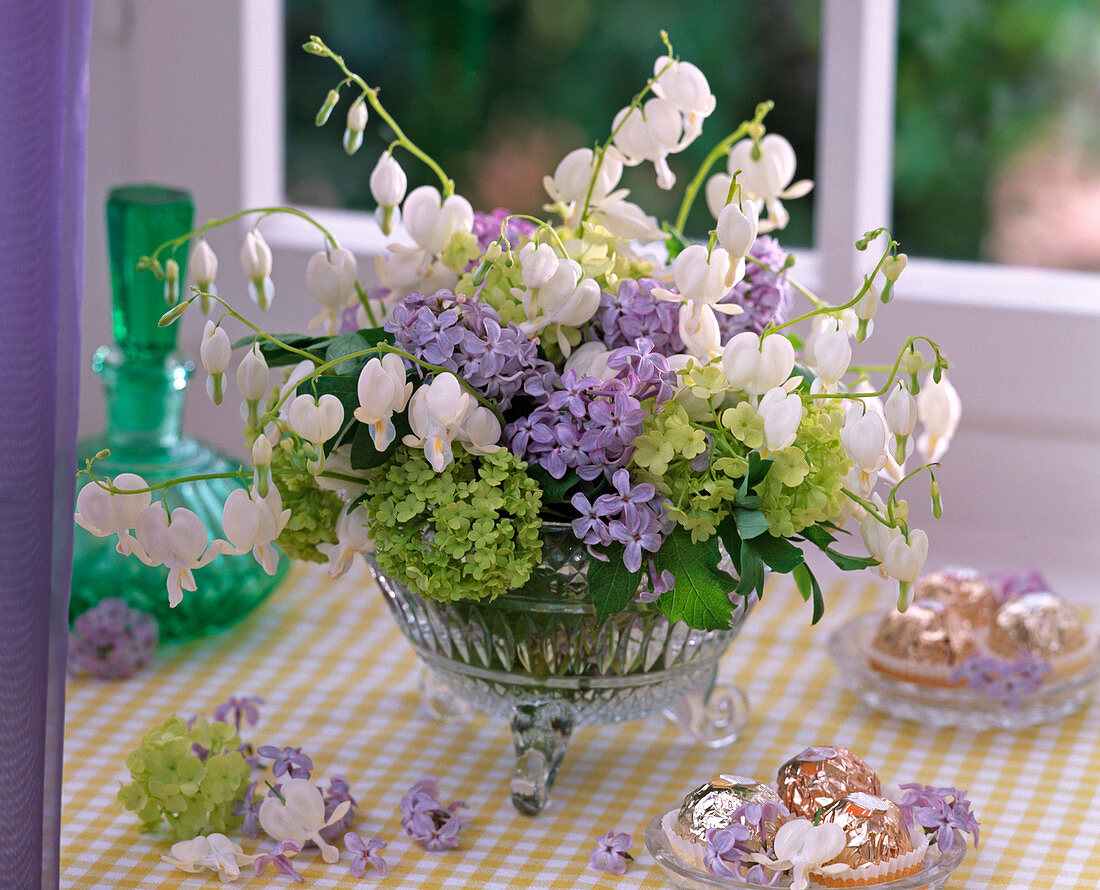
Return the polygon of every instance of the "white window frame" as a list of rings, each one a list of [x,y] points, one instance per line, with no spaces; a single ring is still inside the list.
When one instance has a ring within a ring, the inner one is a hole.
[[[951,374],[964,400],[964,425],[941,476],[948,510],[933,539],[940,559],[998,568],[1016,568],[1016,559],[1035,563],[1074,586],[1100,570],[1100,521],[1092,504],[1100,487],[1100,406],[1087,359],[1100,341],[1100,275],[912,258],[894,303],[879,315],[870,351],[893,349],[906,331],[927,331],[955,361]],[[102,185],[148,178],[191,186],[201,220],[247,206],[284,203],[281,0],[193,0],[185,5],[167,0],[97,0],[92,51],[92,110],[89,182],[88,293],[103,292]],[[815,231],[816,249],[800,256],[798,277],[828,298],[837,299],[858,279],[861,258],[851,246],[867,230],[890,220],[897,0],[823,0]],[[304,291],[304,260],[318,245],[315,236],[295,220],[271,218],[263,228],[277,255],[279,295]],[[365,213],[321,209],[315,214],[361,257],[361,272],[384,242]],[[277,296],[270,326],[281,331],[301,324],[310,311]],[[85,312],[85,352],[106,340],[106,315],[101,304]],[[233,292],[234,251],[226,247],[224,292]],[[186,327],[183,346],[197,353],[198,319]],[[216,429],[202,404],[193,407],[203,428]],[[117,93],[104,110],[103,92],[113,78]],[[97,123],[105,114],[111,136],[97,139]],[[1065,363],[1079,353],[1086,374]],[[82,430],[97,425],[94,411]]]

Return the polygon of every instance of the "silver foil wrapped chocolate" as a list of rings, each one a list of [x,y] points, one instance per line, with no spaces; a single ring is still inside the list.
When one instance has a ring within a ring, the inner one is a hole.
[[[734,814],[742,805],[750,803],[780,803],[779,794],[769,786],[750,778],[734,775],[724,775],[695,789],[686,796],[680,809],[676,824],[676,831],[685,839],[705,844],[708,830],[728,827],[734,820]],[[772,825],[769,832],[773,836],[777,826]],[[742,822],[748,827],[756,833],[756,827]],[[765,843],[772,839],[766,836]]]

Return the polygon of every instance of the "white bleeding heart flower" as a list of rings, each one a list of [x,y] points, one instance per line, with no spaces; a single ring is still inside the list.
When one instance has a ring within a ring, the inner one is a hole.
[[[257,229],[252,229],[246,235],[240,254],[241,267],[249,281],[249,291],[251,299],[264,311],[269,307],[274,294],[274,286],[271,278],[272,264],[272,254],[270,248]]]
[[[869,555],[876,559],[880,564],[884,562],[887,550],[892,542],[902,534],[899,528],[885,525],[872,514],[868,512],[860,519],[860,531],[862,539]],[[877,493],[872,499],[880,513],[885,513],[885,506]],[[883,567],[882,572],[885,576],[886,572]]]
[[[761,399],[758,408],[759,414],[763,417],[765,442],[768,451],[776,451],[790,446],[795,440],[804,412],[802,400],[797,394],[789,393],[782,387],[774,387],[766,392]]]
[[[449,372],[437,374],[430,383],[416,388],[409,403],[409,419],[412,433],[403,437],[403,442],[410,447],[424,447],[425,457],[436,472],[440,472],[454,460],[451,445],[467,415],[473,406],[473,399],[463,388],[456,377]]]
[[[306,274],[307,287],[312,297],[323,307],[322,312],[310,321],[307,329],[312,330],[328,320],[330,333],[335,333],[339,322],[337,315],[349,302],[355,293],[358,271],[356,259],[353,253],[345,248],[335,248],[330,251],[321,250],[312,255],[307,265]]]
[[[848,332],[835,322],[824,328],[813,341],[813,360],[817,378],[812,386],[815,392],[836,392],[838,382],[847,371],[852,355],[852,348]]]
[[[763,338],[751,331],[744,331],[729,339],[723,350],[722,366],[728,383],[732,389],[743,390],[751,396],[757,396],[774,388],[782,386],[790,377],[793,371],[795,356],[793,345],[787,337],[779,334],[771,334]]]
[[[413,390],[413,384],[406,381],[406,372],[402,359],[394,353],[387,353],[381,359],[371,358],[360,372],[357,385],[359,405],[353,412],[356,419],[370,427],[375,447],[379,452],[385,451],[397,436],[392,419],[394,413],[403,411]]]
[[[138,517],[152,502],[152,492],[136,490],[147,487],[147,482],[139,475],[131,473],[121,473],[109,484],[123,492],[132,491],[132,494],[111,492],[93,481],[84,485],[77,496],[77,511],[74,515],[75,523],[97,537],[107,537],[114,533],[118,535],[117,551],[127,556],[133,552],[134,539],[128,532],[135,527]]]
[[[944,373],[941,377],[940,383],[936,383],[929,371],[916,399],[919,419],[923,427],[923,432],[918,438],[918,446],[924,456],[926,462],[933,462],[939,459],[946,451],[961,419],[961,401],[957,392]]]
[[[608,367],[607,361],[611,351],[600,341],[588,341],[573,349],[564,366],[564,370],[574,370],[581,376],[597,377],[605,381],[613,379],[618,373]]]
[[[236,373],[236,380],[239,392],[244,399],[249,402],[259,402],[265,397],[269,381],[270,372],[267,364],[260,350],[258,343],[254,343],[242,359]]]
[[[205,238],[200,238],[191,251],[188,262],[188,271],[191,279],[199,290],[207,294],[216,294],[215,280],[218,268],[217,256]],[[201,305],[203,313],[209,311],[209,299],[205,296],[201,296]]]
[[[184,590],[192,591],[196,589],[193,570],[205,566],[222,551],[219,542],[208,543],[208,533],[201,519],[191,510],[181,507],[173,508],[170,517],[162,505],[158,503],[145,508],[135,521],[134,552],[147,566],[163,565],[170,569],[166,583],[170,606],[174,607],[181,602]]]
[[[920,575],[927,557],[929,543],[927,535],[922,529],[910,529],[907,535],[899,534],[891,540],[886,549],[882,563],[884,569],[889,576],[905,583],[915,582]]]
[[[702,71],[692,63],[675,60],[667,56],[662,56],[655,61],[654,68],[655,81],[652,87],[654,95],[670,102],[683,116],[684,143],[682,149],[701,133],[703,120],[716,109],[716,99],[710,90],[708,81]]]
[[[322,791],[311,780],[302,778],[283,778],[279,792],[281,798],[274,796],[266,798],[261,805],[258,818],[261,828],[275,841],[294,840],[303,846],[311,840],[320,850],[323,861],[330,864],[339,861],[339,849],[327,843],[320,834],[321,830],[339,821],[351,806],[350,801],[344,801],[337,806],[329,818],[325,820],[325,806]]]
[[[290,518],[291,510],[283,509],[280,491],[276,486],[270,486],[267,495],[262,498],[256,490],[236,489],[230,493],[223,508],[222,523],[227,540],[221,543],[221,552],[242,555],[250,552],[267,574],[273,575],[277,569],[279,558],[278,552],[273,546],[273,541],[281,534]]]
[[[875,411],[856,403],[848,408],[840,433],[841,443],[857,468],[865,474],[875,474],[886,466],[886,431],[881,416]]]
[[[698,303],[694,301],[682,303],[679,310],[678,331],[686,351],[701,360],[704,364],[722,354],[720,326],[711,306]]]
[[[571,346],[562,330],[563,326],[575,327],[583,324],[591,319],[599,308],[601,294],[598,284],[592,278],[582,278],[581,265],[574,260],[569,259],[560,261],[547,283],[539,289],[518,291],[528,320],[521,325],[522,330],[529,335],[536,333],[549,325],[558,325],[557,340],[563,354],[567,359],[571,352]]]
[[[667,156],[682,149],[683,121],[679,110],[673,102],[656,96],[645,102],[641,109],[630,107],[622,108],[612,121],[612,130],[615,134],[612,144],[619,158],[628,166],[634,166],[645,161],[653,162],[657,175],[657,185],[663,189],[671,189],[677,180],[667,162]]]
[[[756,240],[758,228],[758,217],[754,206],[748,201],[748,214],[735,202],[731,202],[722,209],[717,220],[717,233],[719,244],[733,257],[745,257]]]
[[[344,420],[344,410],[340,401],[334,394],[326,393],[318,399],[308,393],[297,396],[291,401],[288,413],[288,422],[292,430],[307,441],[315,445],[321,445],[337,434]]]
[[[420,248],[431,254],[436,255],[443,251],[454,234],[473,231],[473,210],[468,201],[460,196],[451,194],[444,200],[434,186],[421,186],[411,192],[405,200],[403,207],[403,218],[407,231]]]
[[[231,357],[232,347],[228,334],[212,320],[207,320],[204,329],[200,346],[200,357],[204,368],[210,375],[223,374],[228,369]]]
[[[783,824],[776,833],[773,849],[778,860],[792,870],[792,890],[806,890],[810,872],[824,865],[840,853],[846,842],[846,835],[839,825],[830,822],[814,825],[809,819],[792,819]]]
[[[235,880],[241,875],[241,865],[251,863],[256,857],[244,853],[241,847],[221,833],[213,833],[207,836],[201,836],[173,844],[169,855],[162,855],[161,860],[180,870],[190,873],[195,873],[208,869],[217,874],[224,884]]]
[[[536,290],[545,286],[551,279],[559,267],[559,258],[549,244],[536,245],[531,241],[521,248],[519,255],[523,285],[527,289]]]
[[[338,542],[334,544],[324,543],[317,545],[317,549],[328,557],[328,573],[331,578],[337,578],[343,575],[349,568],[355,555],[372,552],[374,548],[373,542],[370,537],[367,525],[369,518],[364,506],[361,504],[351,511],[341,510],[335,529]]]
[[[758,150],[752,139],[741,140],[732,147],[728,160],[728,170],[731,175],[740,169],[742,190],[749,199],[762,201],[768,212],[767,218],[759,223],[759,232],[764,233],[784,228],[789,220],[789,216],[780,199],[792,199],[806,195],[813,187],[812,180],[803,180],[791,184],[796,168],[795,150],[785,138],[777,134],[767,134],[760,140]]]
[[[499,443],[502,432],[501,426],[496,416],[488,407],[478,405],[471,410],[464,419],[456,434],[456,439],[463,443],[470,454],[487,454],[496,452],[502,447]]]
[[[369,184],[372,196],[380,208],[393,208],[400,204],[405,197],[407,186],[407,177],[400,164],[390,152],[385,152],[380,157],[370,177]]]
[[[613,235],[630,240],[658,240],[664,235],[653,217],[649,216],[637,205],[625,200],[630,190],[616,188],[623,171],[623,163],[610,153],[605,154],[599,171],[595,173],[596,157],[592,149],[580,148],[569,152],[558,165],[553,176],[544,177],[543,186],[562,213],[565,227],[572,228],[578,226],[587,201],[588,218],[607,229]]]
[[[910,435],[914,430],[918,417],[917,403],[913,396],[899,381],[886,401],[884,408],[884,416],[891,433],[896,436],[903,437]]]
[[[692,301],[711,306],[714,310],[729,315],[739,314],[744,311],[741,306],[731,303],[719,303],[744,274],[744,256],[731,262],[731,256],[724,248],[718,247],[708,253],[706,245],[694,244],[684,249],[672,262],[673,279],[678,292],[670,291],[664,288],[654,288],[652,292],[657,298],[674,301]]]

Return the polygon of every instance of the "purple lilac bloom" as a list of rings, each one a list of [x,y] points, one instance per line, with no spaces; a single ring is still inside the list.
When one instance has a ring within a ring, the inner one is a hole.
[[[1040,571],[1034,567],[1030,567],[1022,573],[1003,572],[993,573],[985,576],[985,580],[990,584],[998,600],[1002,604],[1026,593],[1051,591],[1050,586]]]
[[[675,377],[665,357],[655,352],[651,340],[639,339],[635,345],[616,349],[608,355],[608,368],[617,374],[611,381],[582,375],[570,368],[560,375],[549,375],[546,384],[549,394],[528,416],[507,425],[504,432],[510,451],[523,459],[536,462],[552,476],[559,479],[572,469],[583,479],[592,480],[602,475],[609,477],[629,461],[636,437],[641,433],[645,414],[641,402],[652,398],[657,405],[671,397],[675,388]]]
[[[125,600],[115,597],[104,599],[76,619],[69,636],[68,659],[68,672],[75,676],[86,674],[105,679],[129,677],[138,669],[151,661],[158,641],[157,621],[151,615],[129,607]]]
[[[781,818],[785,819],[791,815],[788,809],[782,802],[773,802],[767,801],[759,803],[748,803],[736,808],[731,817],[731,821],[752,826],[756,829],[758,837],[763,840],[766,836],[765,823],[776,822]]]
[[[750,249],[749,256],[756,258],[762,265],[752,261],[746,262],[746,275],[720,302],[735,303],[743,307],[745,312],[734,316],[717,313],[723,342],[738,333],[748,330],[760,334],[769,323],[780,324],[787,320],[793,303],[793,288],[786,279],[785,273],[773,271],[783,269],[788,257],[787,253],[774,238],[766,235],[757,238]]]
[[[621,875],[625,873],[628,867],[628,863],[634,857],[628,852],[633,843],[633,835],[623,832],[617,833],[609,830],[606,835],[599,839],[589,855],[589,866],[595,869],[607,871],[614,874]]]
[[[907,823],[911,826],[914,822],[929,832],[936,831],[935,841],[941,851],[950,850],[954,843],[954,833],[956,829],[972,836],[977,848],[979,840],[979,822],[971,812],[971,804],[965,793],[954,788],[940,788],[913,783],[907,783],[900,786],[903,792],[902,799],[898,804]]]
[[[230,696],[227,701],[217,706],[214,712],[213,721],[226,722],[232,722],[239,735],[242,722],[249,726],[255,726],[259,719],[258,705],[264,704],[264,699],[254,696]],[[231,717],[232,721],[226,719]]]
[[[739,869],[739,875],[742,880],[749,883],[767,886],[773,886],[777,884],[781,876],[781,872],[767,868],[761,864],[757,863],[747,868],[743,863],[736,867]]]
[[[272,865],[277,872],[293,876],[296,882],[305,882],[304,878],[294,867],[289,859],[301,851],[301,845],[296,841],[287,839],[280,842],[268,852],[257,856],[253,864],[254,876],[258,876],[265,872],[268,865]]]
[[[1050,664],[1025,651],[1014,661],[1004,660],[992,655],[976,654],[969,657],[953,672],[951,679],[953,683],[965,682],[971,689],[994,700],[1003,702],[1009,709],[1018,710],[1022,705],[1022,696],[1036,691],[1051,672]]]
[[[231,813],[236,816],[243,817],[241,828],[242,833],[251,838],[259,838],[259,810],[264,798],[255,798],[255,792],[258,782],[254,781],[249,785],[241,799],[235,802],[231,809]]]
[[[498,402],[502,410],[508,409],[513,399],[522,392],[537,397],[545,394],[545,378],[553,373],[553,365],[537,356],[537,344],[528,338],[514,322],[504,326],[496,309],[476,298],[458,295],[446,290],[440,290],[430,296],[413,293],[396,305],[385,323],[385,329],[394,334],[395,346],[429,363],[439,365],[455,373],[484,395]]]
[[[309,756],[303,753],[300,747],[285,747],[281,749],[271,745],[264,745],[257,748],[257,754],[262,757],[273,761],[272,768],[275,776],[280,777],[287,774],[292,778],[310,778],[311,772],[314,767],[313,762]]]
[[[734,823],[724,828],[707,831],[707,842],[704,854],[704,867],[712,874],[725,877],[738,877],[740,872],[735,868],[742,860],[742,856],[751,850],[743,843],[751,839],[751,832],[747,827],[739,823]]]
[[[434,776],[427,776],[413,785],[401,801],[402,826],[408,836],[421,843],[430,851],[439,851],[458,847],[460,830],[468,821],[468,817],[460,816],[456,810],[468,808],[464,801],[455,801],[444,807],[440,802],[437,781]]]
[[[660,354],[669,355],[682,352],[685,347],[679,335],[679,304],[673,301],[659,299],[652,294],[653,287],[660,287],[660,282],[652,278],[624,279],[619,283],[616,294],[602,293],[600,307],[596,317],[599,323],[600,337],[609,349],[634,345],[639,338],[649,339]]]
[[[325,821],[327,822],[339,805],[344,802],[349,802],[350,806],[343,817],[320,830],[321,837],[328,842],[334,844],[339,837],[348,831],[355,817],[358,804],[356,799],[350,794],[350,786],[345,777],[341,775],[334,775],[329,780],[327,789],[322,789],[325,808]]]
[[[640,571],[644,551],[655,554],[665,538],[666,517],[663,499],[649,483],[633,485],[627,469],[619,469],[611,476],[614,493],[602,494],[592,504],[583,493],[576,493],[570,503],[581,514],[572,524],[574,535],[589,547],[590,552],[597,546],[619,543],[624,546],[623,561],[630,572]],[[656,583],[668,582],[657,575]]]
[[[368,865],[372,866],[379,877],[385,876],[388,867],[380,852],[388,845],[381,837],[375,837],[365,842],[358,833],[348,831],[344,834],[343,839],[345,850],[354,856],[349,869],[351,875],[356,878],[361,878],[364,874]]]
[[[496,208],[490,213],[474,212],[472,232],[477,237],[479,251],[483,253],[491,243],[499,239],[501,235],[501,225],[512,212],[504,208]],[[514,249],[518,246],[521,238],[532,238],[537,227],[531,220],[513,218],[508,221],[504,233],[510,247]]]

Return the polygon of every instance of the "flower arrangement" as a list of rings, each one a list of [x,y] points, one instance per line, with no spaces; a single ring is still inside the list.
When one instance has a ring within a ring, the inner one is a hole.
[[[639,598],[697,629],[725,628],[738,598],[761,594],[767,570],[792,574],[818,620],[824,601],[803,552],[818,547],[843,570],[873,567],[900,581],[902,608],[927,556],[928,535],[910,525],[900,486],[916,474],[929,473],[934,512],[940,514],[934,468],[958,423],[959,403],[937,344],[921,336],[907,338],[891,368],[865,368],[852,363],[852,346],[872,334],[877,307],[890,301],[907,259],[884,228],[869,232],[855,247],[872,253],[873,265],[850,300],[833,306],[794,281],[794,259],[775,238],[789,219],[783,203],[808,193],[813,183],[793,181],[797,161],[788,141],[764,128],[769,102],[715,146],[687,186],[677,218],[659,225],[618,186],[625,167],[652,164],[661,189],[677,184],[667,159],[696,140],[716,101],[701,70],[677,57],[663,32],[665,49],[643,87],[615,117],[605,142],[573,150],[545,180],[549,218],[474,211],[439,165],[407,137],[371,87],[317,36],[303,47],[341,70],[316,119],[323,126],[347,90],[352,96],[343,137],[348,155],[361,149],[372,111],[394,133],[369,178],[380,227],[396,240],[376,259],[377,287],[360,284],[357,258],[318,222],[297,208],[258,208],[215,220],[160,247],[141,264],[165,281],[168,325],[197,304],[209,313],[200,350],[212,399],[221,403],[235,347],[245,349],[235,373],[253,465],[236,474],[252,486],[234,491],[223,506],[224,539],[212,539],[198,518],[183,507],[167,512],[140,478],[99,479],[92,461],[78,499],[77,522],[97,535],[118,534],[118,550],[169,568],[168,591],[173,604],[196,585],[191,572],[224,553],[251,554],[271,572],[280,556],[327,562],[335,577],[359,554],[374,550],[378,565],[429,598],[489,600],[523,584],[540,559],[542,523],[568,523],[589,554],[588,590],[601,620]],[[272,254],[258,226],[272,213],[296,214],[317,229],[322,243],[306,269],[309,291],[321,308],[305,333],[277,337],[247,319],[216,292],[217,257],[205,233],[246,216],[257,219],[239,252],[253,301],[263,310],[274,297]],[[716,221],[705,243],[689,243],[682,230],[700,191]],[[867,556],[846,556],[832,546],[848,518],[858,519]],[[440,184],[408,190],[401,152],[432,169]],[[181,271],[172,254],[191,239],[192,295],[179,301]],[[249,330],[235,346],[226,329],[234,322]],[[907,467],[916,448],[925,462]],[[727,554],[735,573],[718,568]]]

